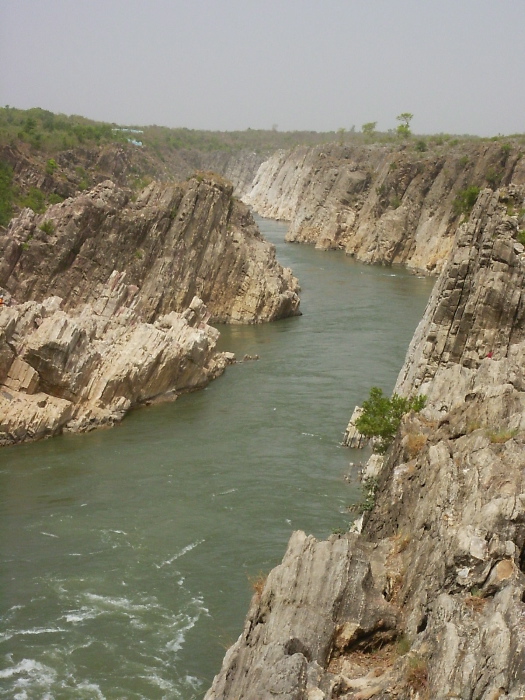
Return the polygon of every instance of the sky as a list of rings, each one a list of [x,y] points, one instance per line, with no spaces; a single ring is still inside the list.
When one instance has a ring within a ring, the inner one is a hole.
[[[57,113],[76,114],[107,122],[217,130],[269,129],[326,131],[361,127],[366,122],[376,121],[379,131],[395,130],[399,113],[413,113],[412,131],[418,134],[443,133],[487,135],[525,133],[525,40],[525,0],[0,0],[0,105],[21,108],[40,107]]]

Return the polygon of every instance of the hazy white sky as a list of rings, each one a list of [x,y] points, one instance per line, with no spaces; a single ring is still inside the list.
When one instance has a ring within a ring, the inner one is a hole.
[[[81,115],[110,122],[227,130],[257,128],[332,130],[377,120],[380,130],[397,127],[396,115],[406,111],[414,113],[413,132],[421,133],[445,132],[490,135],[525,132],[525,0],[0,0],[0,104],[24,108],[38,106],[56,112]]]

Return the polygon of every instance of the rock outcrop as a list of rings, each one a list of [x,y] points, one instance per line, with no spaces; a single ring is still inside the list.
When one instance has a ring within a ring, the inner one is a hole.
[[[298,313],[297,281],[288,269],[283,269],[276,260],[274,246],[263,240],[246,206],[234,199],[232,185],[212,174],[195,177],[186,183],[171,185],[150,184],[133,202],[129,192],[107,180],[86,193],[52,206],[43,215],[37,215],[30,209],[24,209],[3,234],[0,228],[0,286],[19,302],[31,300],[41,301],[51,295],[62,297],[64,310],[76,309],[81,303],[96,304],[114,270],[125,271],[127,284],[137,288],[137,315],[144,321],[151,322],[160,315],[184,311],[195,295],[202,299],[216,322],[251,323],[273,320]]]
[[[150,148],[141,148],[125,143],[116,143],[95,147],[79,146],[57,152],[53,158],[54,166],[49,167],[49,154],[32,150],[28,144],[19,141],[12,144],[0,146],[0,161],[12,167],[14,183],[19,191],[26,193],[32,188],[56,199],[71,197],[108,179],[122,187],[138,188],[145,181],[177,182],[190,178],[197,171],[214,171],[233,183],[235,196],[241,196],[249,190],[259,167],[266,157],[247,149],[232,152],[222,151],[207,151],[183,149],[167,150],[161,154]]]
[[[321,249],[338,248],[366,263],[402,264],[415,271],[436,274],[441,271],[451,250],[459,216],[453,202],[459,193],[471,186],[514,183],[525,184],[525,166],[518,146],[509,144],[466,142],[454,147],[435,147],[422,153],[405,146],[380,145],[345,147],[333,144],[311,148],[303,147],[276,153],[261,165],[251,190],[244,198],[260,215],[291,221],[287,240],[314,244]]]
[[[60,297],[51,297],[41,302],[32,301],[2,309],[0,316],[0,446],[55,435],[65,431],[84,431],[118,422],[134,406],[170,397],[204,386],[224,370],[229,357],[214,351],[219,332],[207,324],[209,314],[201,301],[196,297],[184,313],[171,312],[150,323],[141,322],[136,312],[136,291],[123,283],[124,274],[115,272],[95,307],[86,304],[79,313],[65,313]]]
[[[397,390],[406,394],[426,392],[429,404],[422,413],[406,416],[375,480],[373,509],[364,513],[362,532],[332,537],[325,543],[295,532],[282,564],[270,573],[261,593],[254,596],[242,635],[230,650],[205,700],[248,699],[316,700],[382,698],[517,700],[525,695],[525,252],[518,239],[519,219],[513,212],[523,213],[525,190],[510,186],[498,192],[483,191],[471,216],[458,230],[451,258],[440,278],[400,373]]]
[[[4,229],[0,229],[0,288],[3,303],[0,309],[0,445],[58,434],[64,430],[81,431],[119,421],[131,407],[203,386],[223,370],[228,358],[213,351],[219,334],[208,322],[256,323],[299,314],[298,281],[277,263],[274,246],[263,240],[247,207],[233,198],[233,186],[215,175],[202,174],[185,183],[169,185],[152,184],[133,201],[129,192],[106,180],[91,190],[50,207],[41,216],[26,208]]]

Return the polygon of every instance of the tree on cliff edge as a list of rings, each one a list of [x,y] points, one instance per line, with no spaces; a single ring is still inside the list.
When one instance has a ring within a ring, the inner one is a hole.
[[[397,116],[396,119],[401,122],[398,126],[396,130],[398,135],[404,138],[411,136],[410,123],[414,115],[411,113],[405,112]]]

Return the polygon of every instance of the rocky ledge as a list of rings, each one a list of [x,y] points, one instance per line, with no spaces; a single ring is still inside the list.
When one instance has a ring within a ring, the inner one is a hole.
[[[0,314],[0,446],[50,436],[66,431],[84,431],[118,422],[133,407],[156,400],[165,399],[204,386],[223,371],[230,357],[214,352],[219,332],[207,324],[209,315],[203,303],[196,297],[184,313],[171,312],[150,323],[140,321],[135,310],[134,289],[123,283],[124,274],[114,273],[95,306],[85,305],[78,314],[64,312],[60,297],[50,297],[41,303],[32,301],[4,309]]]
[[[282,564],[270,573],[261,592],[255,595],[241,636],[229,651],[205,700],[263,700],[394,699],[515,700],[525,697],[525,255],[518,237],[518,217],[511,215],[524,207],[525,190],[513,186],[496,192],[483,191],[469,221],[459,227],[450,261],[443,272],[410,349],[396,389],[406,394],[426,392],[429,404],[422,413],[407,415],[371,486],[376,503],[364,515],[361,531],[320,541],[294,532]]]
[[[44,215],[25,208],[0,234],[0,293],[0,444],[10,444],[71,431],[82,431],[119,421],[131,407],[200,387],[222,372],[229,358],[214,351],[219,332],[207,322],[256,323],[299,314],[298,285],[290,270],[281,268],[276,259],[274,246],[263,240],[247,207],[233,197],[233,186],[215,175],[201,174],[185,183],[169,185],[152,184],[133,201],[128,191],[107,180],[85,193],[48,208]]]

